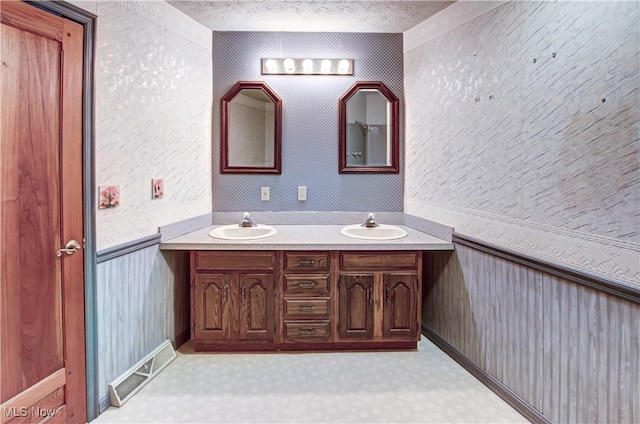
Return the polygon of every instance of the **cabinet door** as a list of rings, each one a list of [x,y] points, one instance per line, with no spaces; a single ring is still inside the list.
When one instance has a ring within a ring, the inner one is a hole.
[[[274,317],[275,313],[274,290],[274,278],[273,274],[240,274],[239,278],[240,296],[239,338],[244,339],[273,340],[274,332]]]
[[[226,274],[213,274],[209,275],[196,275],[195,280],[194,294],[192,315],[193,329],[192,338],[209,340],[226,339],[230,337],[230,290],[231,280],[230,275]]]
[[[371,339],[373,335],[373,297],[374,275],[341,275],[339,281],[339,334],[341,339]]]
[[[414,339],[417,333],[419,318],[417,315],[418,307],[417,275],[394,273],[385,273],[383,276],[383,293],[384,297],[383,310],[383,337]]]

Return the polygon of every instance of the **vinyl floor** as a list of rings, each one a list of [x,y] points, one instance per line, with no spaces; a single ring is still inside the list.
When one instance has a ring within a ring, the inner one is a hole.
[[[93,422],[98,423],[516,423],[527,422],[524,418],[423,336],[415,352],[355,352],[244,354],[194,353],[189,343],[182,347],[173,362],[121,407],[110,407]]]

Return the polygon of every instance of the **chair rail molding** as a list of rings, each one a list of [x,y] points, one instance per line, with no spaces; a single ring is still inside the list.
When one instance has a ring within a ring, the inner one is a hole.
[[[470,209],[435,203],[407,197],[405,201],[405,212],[417,216],[425,218],[454,227],[456,232],[460,233],[533,256],[539,257],[563,265],[618,281],[640,289],[640,244],[576,231]]]

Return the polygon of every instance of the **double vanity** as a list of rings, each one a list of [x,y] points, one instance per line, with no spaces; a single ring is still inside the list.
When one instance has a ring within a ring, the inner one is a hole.
[[[161,242],[163,250],[185,250],[190,252],[190,285],[191,339],[196,351],[247,351],[365,349],[415,349],[420,336],[423,252],[430,250],[452,250],[451,229],[400,213],[386,212],[379,224],[374,217],[354,212],[292,212],[263,212],[256,222],[247,214],[241,219],[228,213],[214,213],[213,221],[228,224],[210,226]],[[263,81],[237,81],[221,99],[220,134],[220,174],[282,174],[282,101],[276,92]],[[338,173],[343,174],[400,174],[400,100],[382,81],[356,81],[340,98],[338,104]],[[306,201],[306,188],[299,187],[298,201]],[[260,200],[269,201],[269,188],[264,186]]]
[[[453,250],[453,243],[403,225],[364,224],[340,225],[257,225],[246,216],[240,224],[210,226],[163,242],[161,248],[165,250],[190,250],[191,338],[196,351],[267,351],[365,349],[415,349],[420,336],[423,252],[429,250]]]

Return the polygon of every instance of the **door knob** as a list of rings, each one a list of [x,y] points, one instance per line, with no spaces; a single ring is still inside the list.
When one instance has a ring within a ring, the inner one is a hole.
[[[72,255],[77,251],[81,249],[81,245],[75,240],[70,240],[70,241],[66,243],[65,248],[60,248],[62,249],[57,250],[56,255],[57,257],[61,257],[64,252],[68,255]]]

